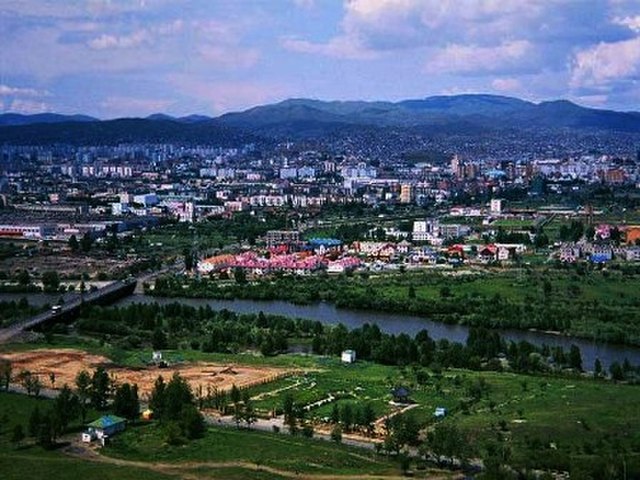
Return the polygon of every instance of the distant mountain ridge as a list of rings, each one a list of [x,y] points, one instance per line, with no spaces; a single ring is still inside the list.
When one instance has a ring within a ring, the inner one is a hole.
[[[113,145],[125,143],[184,143],[193,144],[197,143],[227,147],[234,147],[255,142],[260,139],[253,134],[243,130],[219,124],[212,121],[187,122],[183,123],[171,120],[127,118],[103,121],[50,123],[42,123],[0,127],[0,144],[25,145],[42,145],[57,144],[80,145]]]
[[[65,115],[53,113],[43,113],[28,115],[29,114],[9,113],[0,114],[0,126],[12,126],[38,124],[74,122],[96,122],[101,120],[90,116],[77,114],[75,115]]]
[[[640,132],[640,113],[593,109],[580,106],[565,100],[542,102],[538,104],[510,97],[468,94],[452,96],[439,96],[396,102],[325,102],[316,100],[292,99],[275,104],[256,107],[242,112],[224,114],[217,119],[224,124],[259,131],[280,130],[295,134],[297,122],[331,125],[365,125],[383,127],[427,127],[455,129],[459,126],[474,126],[480,129],[525,128],[586,128]]]
[[[53,114],[26,115],[12,114],[0,114],[0,143],[14,143],[29,138],[63,142],[75,137],[89,141],[102,138],[106,144],[117,141],[135,141],[136,135],[140,136],[139,141],[183,139],[212,141],[220,137],[241,139],[249,136],[268,137],[317,137],[364,127],[404,129],[416,130],[422,133],[447,133],[478,134],[485,131],[540,129],[572,129],[640,133],[640,113],[593,109],[580,106],[565,99],[535,103],[511,97],[483,94],[446,95],[392,102],[384,101],[326,101],[307,99],[290,99],[277,103],[253,107],[244,111],[227,113],[215,118],[199,115],[191,115],[178,118],[159,113],[140,119],[99,120],[83,115],[68,116]],[[123,122],[128,122],[133,130],[123,131]]]

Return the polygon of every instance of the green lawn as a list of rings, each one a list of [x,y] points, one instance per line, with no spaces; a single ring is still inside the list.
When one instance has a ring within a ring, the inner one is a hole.
[[[164,441],[161,426],[154,423],[131,428],[115,438],[112,444],[103,452],[107,455],[125,459],[167,462],[228,462],[239,461],[286,470],[310,473],[353,474],[374,474],[397,473],[397,466],[382,457],[376,457],[373,452],[337,445],[321,440],[308,439],[286,435],[230,428],[209,428],[204,438],[192,441],[182,446],[169,446]]]
[[[167,480],[181,478],[175,475],[168,475],[153,471],[140,468],[95,463],[72,458],[57,452],[46,452],[36,448],[29,450],[20,450],[8,452],[4,451],[0,452],[0,470],[2,479],[7,480],[66,479],[97,478],[108,480]]]
[[[33,398],[22,395],[0,392],[0,417],[6,417],[0,426],[0,479],[7,480],[41,479],[45,478],[56,479],[69,479],[95,477],[110,480],[150,480],[155,479],[166,480],[177,477],[161,474],[142,469],[99,464],[81,460],[67,456],[58,451],[48,451],[34,445],[32,439],[28,438],[22,442],[19,447],[10,442],[11,434],[15,425],[22,425],[26,433],[29,417],[33,409],[38,406],[41,412],[45,412],[51,402],[50,400]],[[76,421],[71,425],[71,429],[76,431],[81,428],[80,422]],[[96,413],[90,412],[87,418],[93,418]]]

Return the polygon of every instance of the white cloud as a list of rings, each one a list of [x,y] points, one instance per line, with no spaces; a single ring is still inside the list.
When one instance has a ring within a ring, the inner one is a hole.
[[[100,50],[114,48],[130,48],[139,46],[144,43],[147,43],[151,41],[151,36],[147,30],[139,30],[127,35],[117,35],[103,34],[87,42],[87,44],[91,49]]]
[[[632,16],[620,17],[614,18],[614,23],[624,26],[635,32],[640,33],[640,15]]]
[[[517,40],[490,47],[483,47],[472,45],[462,45],[456,44],[450,45],[440,50],[427,61],[426,70],[431,73],[483,74],[507,71],[521,70],[525,68],[532,68],[535,54],[534,46],[526,40]]]
[[[345,6],[345,15],[342,28],[349,34],[357,33],[362,36],[365,45],[380,49],[413,48],[424,46],[448,44],[448,42],[485,44],[500,43],[505,37],[520,33],[531,28],[530,23],[541,16],[544,12],[545,1],[539,0],[481,0],[471,1],[449,0],[349,0]]]
[[[34,89],[32,88],[12,87],[8,85],[4,84],[0,84],[0,96],[8,96],[31,97],[42,97],[50,95],[48,92]]]
[[[180,33],[183,29],[184,23],[180,18],[172,22],[159,24],[148,28],[139,29],[127,34],[120,35],[105,33],[88,41],[87,44],[90,48],[97,50],[116,48],[132,48],[147,44],[152,45],[161,37],[171,36]]]
[[[291,88],[277,83],[264,83],[257,81],[239,81],[235,82],[214,80],[182,74],[177,74],[170,77],[170,82],[179,93],[205,103],[208,109],[218,114],[230,111],[235,111],[252,107],[256,105],[268,103],[283,99],[296,94]]]
[[[258,62],[260,55],[258,49],[244,48],[238,48],[233,46],[209,44],[203,45],[198,49],[201,56],[206,62],[210,62],[215,66],[223,68],[239,69],[244,69],[252,67]]]
[[[507,93],[517,93],[521,92],[523,88],[521,83],[518,79],[514,78],[495,78],[491,83],[492,88],[497,91]]]
[[[297,38],[293,37],[286,37],[281,39],[281,45],[287,50],[300,53],[317,54],[330,57],[342,59],[370,59],[378,57],[378,53],[363,47],[360,43],[357,38],[346,36],[338,36],[325,43],[315,43]]]
[[[571,66],[571,86],[575,88],[604,86],[610,83],[629,81],[638,81],[640,77],[640,36],[626,41],[610,43],[602,42],[595,46],[577,52]]]
[[[14,98],[8,105],[7,111],[18,113],[29,114],[43,113],[51,110],[50,106],[44,102],[32,99],[28,99]]]
[[[295,6],[299,8],[308,9],[314,8],[315,6],[315,0],[292,0]]]
[[[118,96],[111,96],[100,102],[100,107],[108,116],[115,117],[135,115],[138,116],[144,116],[164,111],[174,103],[174,100],[160,99],[148,99],[136,97]]]
[[[17,15],[42,16],[57,18],[68,18],[89,16],[94,18],[104,16],[149,10],[169,1],[166,0],[44,0],[0,0],[0,13]]]

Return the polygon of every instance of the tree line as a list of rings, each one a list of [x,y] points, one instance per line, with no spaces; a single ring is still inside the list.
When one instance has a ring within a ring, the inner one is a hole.
[[[158,349],[177,348],[193,349],[205,352],[235,353],[246,350],[258,350],[264,355],[273,355],[287,351],[288,344],[303,341],[310,343],[313,354],[339,356],[344,349],[356,349],[359,358],[387,365],[418,365],[439,369],[452,367],[459,368],[500,370],[506,367],[519,372],[557,372],[568,368],[575,372],[592,369],[601,377],[605,374],[599,361],[594,365],[583,365],[581,351],[575,344],[567,350],[560,347],[536,346],[526,341],[507,342],[496,331],[481,327],[471,327],[465,344],[444,340],[434,341],[425,329],[412,337],[406,334],[395,335],[382,332],[377,325],[366,325],[350,330],[342,324],[332,326],[316,321],[259,313],[240,314],[226,310],[215,311],[209,307],[194,307],[178,303],[164,305],[154,304],[133,304],[123,307],[89,307],[77,324],[79,332],[110,338],[120,345],[138,348],[146,344]],[[615,364],[611,367],[616,379],[631,378],[636,369],[627,362],[623,365]]]

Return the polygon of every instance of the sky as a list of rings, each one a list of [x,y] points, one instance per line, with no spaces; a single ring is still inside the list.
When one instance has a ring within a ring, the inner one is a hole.
[[[213,116],[291,98],[312,98],[326,100],[395,100],[464,93],[486,93],[514,96],[536,102],[564,98],[586,106],[624,110],[640,110],[640,0],[0,0],[0,112],[86,114],[104,118],[148,115],[159,111],[173,115],[203,114]]]

